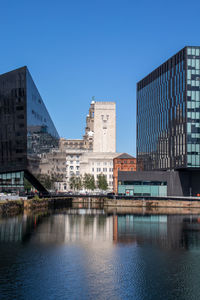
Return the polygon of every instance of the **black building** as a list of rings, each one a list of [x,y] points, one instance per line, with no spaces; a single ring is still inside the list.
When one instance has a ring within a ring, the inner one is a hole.
[[[54,148],[58,147],[59,136],[46,108],[44,103],[30,74],[26,66],[1,75],[0,76],[0,190],[18,189],[23,187],[23,177],[27,178],[39,191],[45,191],[44,188],[36,178],[40,171],[39,165],[42,154],[50,151]]]
[[[140,171],[168,171],[166,178],[170,176],[175,185],[168,186],[168,195],[195,195],[200,194],[200,189],[199,185],[200,179],[200,47],[193,46],[189,46],[184,48],[148,75],[137,84],[137,169]],[[145,178],[149,176],[144,172],[142,176]]]
[[[192,47],[184,48],[152,72],[137,84],[137,160],[139,168],[143,170],[168,170],[193,169],[200,168],[200,47]]]

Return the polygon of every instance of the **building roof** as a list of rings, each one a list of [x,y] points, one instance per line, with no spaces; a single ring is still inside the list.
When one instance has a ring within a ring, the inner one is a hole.
[[[116,158],[125,159],[129,159],[136,158],[126,153],[122,153],[122,154],[116,157]]]

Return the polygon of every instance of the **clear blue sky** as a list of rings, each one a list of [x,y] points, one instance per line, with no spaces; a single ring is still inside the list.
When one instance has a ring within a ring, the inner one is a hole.
[[[67,138],[80,138],[84,132],[85,120],[92,96],[96,97],[96,101],[117,101],[117,151],[135,154],[136,148],[136,83],[164,61],[186,45],[200,45],[200,1],[175,1],[170,0],[166,1],[102,0],[59,0],[55,1],[49,0],[20,0],[16,1],[6,0],[1,0],[0,33],[0,74],[22,66],[27,65],[60,135]]]

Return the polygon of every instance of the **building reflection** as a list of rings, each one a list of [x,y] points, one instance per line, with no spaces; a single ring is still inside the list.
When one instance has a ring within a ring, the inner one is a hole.
[[[30,243],[41,244],[50,243],[65,244],[78,242],[81,243],[95,242],[96,246],[106,244],[110,246],[124,244],[135,244],[140,247],[145,243],[167,249],[183,249],[200,248],[200,216],[198,215],[116,215],[106,215],[102,209],[77,209],[71,208],[64,211],[51,214],[50,212],[45,214],[28,216],[25,215],[21,216],[0,219],[0,243]]]

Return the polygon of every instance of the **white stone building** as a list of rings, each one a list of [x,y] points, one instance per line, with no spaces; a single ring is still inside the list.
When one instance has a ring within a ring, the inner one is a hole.
[[[113,187],[113,158],[119,155],[116,151],[116,106],[115,102],[98,102],[92,101],[89,109],[89,113],[86,118],[86,122],[85,133],[82,139],[60,139],[60,152],[65,154],[65,184],[59,184],[60,191],[70,190],[70,186],[69,184],[71,176],[82,176],[86,173],[92,174],[97,181],[97,174],[103,174],[106,176],[110,191]]]
[[[86,173],[88,173],[94,175],[95,181],[97,180],[97,176],[100,174],[104,174],[106,177],[109,189],[112,190],[113,186],[113,158],[114,158],[119,154],[109,152],[105,153],[101,152],[93,152],[91,153],[86,153],[82,154],[82,156],[80,166],[80,173],[82,176]]]
[[[112,153],[116,152],[116,106],[115,102],[95,102],[94,105],[94,133],[93,148],[93,152],[108,153]]]

